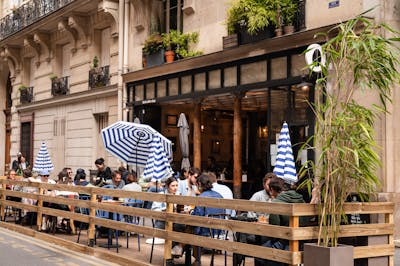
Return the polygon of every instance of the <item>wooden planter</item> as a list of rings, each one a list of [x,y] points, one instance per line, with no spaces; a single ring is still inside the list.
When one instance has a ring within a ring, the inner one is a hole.
[[[353,252],[354,247],[347,245],[340,245],[337,247],[323,247],[316,244],[310,244],[308,243],[304,245],[304,266],[322,266],[320,265],[329,266],[353,266],[354,264]]]
[[[231,48],[236,47],[239,45],[238,42],[238,34],[230,34],[232,35],[224,36],[223,39],[223,50]]]

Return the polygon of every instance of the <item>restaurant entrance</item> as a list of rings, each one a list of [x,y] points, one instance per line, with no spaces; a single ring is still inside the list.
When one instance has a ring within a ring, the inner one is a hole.
[[[241,158],[242,164],[242,198],[248,198],[255,191],[261,188],[261,181],[265,173],[272,171],[275,163],[277,148],[277,137],[284,121],[289,124],[295,159],[298,157],[298,150],[310,135],[313,122],[311,111],[307,102],[313,92],[311,88],[307,90],[298,89],[295,83],[291,85],[253,90],[249,90],[241,95],[241,108],[240,112],[242,136],[241,140],[242,150]],[[233,160],[234,146],[233,142],[234,104],[235,94],[229,93],[208,95],[197,102],[191,98],[162,102],[157,104],[136,106],[134,113],[143,123],[148,123],[157,129],[174,143],[174,160],[173,164],[176,169],[180,169],[180,164],[182,157],[179,145],[179,129],[176,124],[180,113],[184,113],[188,121],[190,128],[189,140],[190,154],[189,158],[192,164],[194,159],[193,136],[194,127],[193,122],[195,118],[194,106],[199,103],[200,107],[201,166],[202,170],[209,169],[210,159],[215,160],[214,170],[219,178],[230,187],[233,182]]]

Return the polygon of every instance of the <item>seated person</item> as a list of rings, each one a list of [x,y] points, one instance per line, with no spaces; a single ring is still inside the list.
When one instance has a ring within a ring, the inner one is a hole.
[[[219,193],[213,190],[212,191],[213,185],[210,179],[209,175],[202,173],[197,179],[197,184],[198,188],[201,193],[198,197],[224,198]],[[214,214],[223,214],[225,213],[225,209],[219,208],[199,206],[196,206],[192,212],[190,213],[193,215],[202,216],[206,216]],[[194,232],[195,234],[203,236],[209,236],[210,234],[210,230],[209,228],[199,227],[195,227]]]
[[[84,169],[80,168],[79,167],[76,171],[76,176],[75,174],[74,181],[75,185],[83,186],[87,186],[89,183],[90,182],[86,181],[86,174]]]
[[[162,194],[177,194],[178,184],[178,183],[177,179],[173,177],[170,177],[166,180],[165,185],[165,190],[164,190],[158,193]],[[154,211],[165,211],[167,206],[165,202],[153,202],[152,205],[151,209]],[[154,227],[160,229],[165,229],[165,221],[157,220],[156,220],[154,224]],[[178,224],[174,223],[173,227],[174,231],[177,231],[182,232],[185,230],[185,226],[181,224]],[[157,244],[162,244],[166,241],[164,239],[156,238],[154,238],[154,243]],[[153,240],[152,238],[146,240],[146,243],[151,244]],[[176,206],[174,206],[174,211],[176,211]]]
[[[269,184],[271,196],[275,198],[271,202],[284,203],[305,203],[303,196],[296,191],[296,185],[292,185],[288,183],[285,183],[282,179],[273,177]],[[289,250],[289,241],[285,239],[271,238],[262,245],[264,246],[279,249],[285,250]],[[289,226],[289,216],[282,215],[276,214],[269,214],[269,223],[273,225],[285,226]],[[259,266],[263,265],[274,266],[281,266],[288,265],[283,263],[262,259],[255,258],[255,265]],[[308,222],[308,217],[300,217],[299,222],[300,226],[305,226]],[[278,191],[282,189],[282,192]]]
[[[221,184],[218,183],[217,180],[215,173],[211,172],[207,172],[208,175],[213,186],[212,190],[217,192],[225,199],[233,199],[233,194],[231,190],[228,186]],[[231,216],[235,216],[236,215],[235,210],[226,209],[226,214]]]
[[[263,190],[257,191],[259,192],[254,193],[250,199],[250,201],[269,202],[271,202],[272,199],[270,193],[269,183],[272,177],[278,177],[273,173],[267,173],[264,177],[262,183],[263,181]],[[257,218],[261,216],[269,217],[267,216],[269,215],[261,213],[257,213],[250,211],[247,213],[247,217],[253,217]]]
[[[116,170],[117,171],[113,171],[111,175],[112,176],[111,183],[106,185],[102,187],[104,188],[121,189],[125,186],[125,182],[122,179],[121,173],[120,172]]]
[[[126,178],[126,185],[121,189],[125,190],[130,191],[142,192],[142,187],[138,184],[137,179],[136,172],[131,172],[130,174],[129,172]]]

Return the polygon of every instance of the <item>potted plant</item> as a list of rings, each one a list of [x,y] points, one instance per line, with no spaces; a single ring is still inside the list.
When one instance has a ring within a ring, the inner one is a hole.
[[[397,42],[399,38],[388,39],[375,33],[386,29],[390,34],[398,34],[386,25],[377,25],[361,15],[336,27],[325,35],[335,33],[335,36],[322,45],[322,53],[326,58],[326,63],[322,64],[318,62],[313,63],[309,66],[311,70],[321,68],[322,76],[316,82],[315,102],[311,106],[315,114],[316,123],[312,146],[317,147],[316,162],[310,166],[314,174],[314,192],[319,192],[319,222],[318,243],[314,245],[305,245],[304,258],[305,265],[330,265],[326,262],[316,259],[315,254],[309,254],[316,248],[324,248],[330,250],[341,249],[339,245],[339,234],[341,224],[346,223],[347,218],[344,212],[345,203],[350,193],[356,192],[363,200],[368,195],[377,191],[380,182],[375,173],[380,165],[380,161],[376,149],[378,145],[374,138],[374,121],[380,115],[384,115],[386,111],[386,105],[391,101],[391,87],[400,81],[400,76],[396,68],[399,63],[399,50]],[[359,103],[354,96],[365,91],[370,91],[380,96],[381,103],[368,105]],[[350,262],[346,263],[342,261],[341,265],[353,265],[353,252],[349,251]],[[320,254],[325,251],[316,251]],[[336,255],[342,258],[344,255]]]
[[[175,57],[175,54],[174,50],[176,49],[176,45],[178,37],[178,31],[174,30],[172,30],[168,33],[164,33],[161,35],[163,44],[165,48],[165,61],[168,63],[173,62]]]
[[[147,67],[149,67],[159,65],[164,63],[164,47],[162,38],[160,34],[156,33],[149,36],[145,41],[144,46],[142,50],[146,58],[146,63]]]
[[[23,84],[21,84],[18,89],[19,89],[20,95],[20,102],[23,103],[27,103],[31,102],[32,98],[32,94],[30,90],[29,91],[29,87]]]
[[[294,32],[295,31],[294,24],[296,13],[298,9],[298,0],[281,0],[280,3],[280,9],[282,20],[283,26],[283,30],[285,34],[290,34]]]
[[[193,32],[181,33],[180,31],[172,30],[168,33],[162,34],[163,43],[166,48],[172,51],[177,59],[179,59],[191,57],[200,55],[203,53],[200,51],[194,51],[190,49],[190,46],[198,42],[198,36],[199,36],[197,32]]]
[[[235,0],[228,10],[227,20],[228,34],[237,33],[239,34],[239,39],[241,44],[252,42],[267,38],[273,37],[275,27],[277,24],[277,12],[279,5],[279,0]]]

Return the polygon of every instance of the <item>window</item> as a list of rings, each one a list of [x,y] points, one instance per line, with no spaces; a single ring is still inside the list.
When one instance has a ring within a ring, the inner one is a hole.
[[[34,122],[34,113],[25,113],[20,115],[20,150],[25,157],[27,161],[29,161],[32,166],[33,152],[33,144]]]
[[[108,113],[97,113],[99,114],[94,114],[96,120],[97,128],[97,132],[100,133],[102,129],[108,126]]]
[[[164,0],[163,11],[163,28],[164,32],[166,32],[172,29],[173,30],[177,30],[182,31],[183,29],[183,16],[182,14],[183,0],[166,0],[165,2]]]

